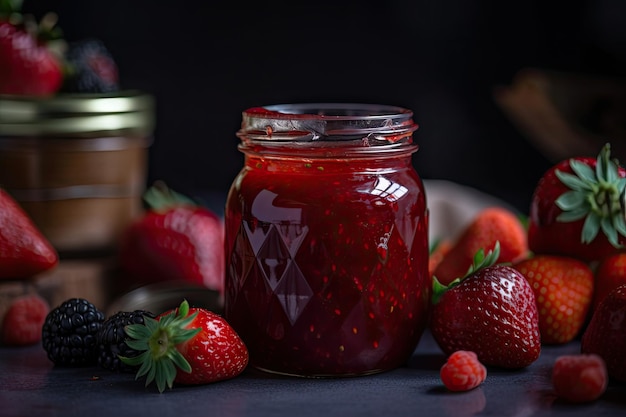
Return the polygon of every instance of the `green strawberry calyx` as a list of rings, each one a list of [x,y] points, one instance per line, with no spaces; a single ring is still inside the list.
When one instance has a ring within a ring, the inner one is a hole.
[[[183,300],[178,308],[163,316],[158,320],[144,315],[144,324],[132,324],[125,327],[125,332],[129,338],[126,342],[129,347],[142,353],[134,357],[126,357],[120,356],[120,360],[129,366],[140,366],[136,374],[136,379],[146,375],[146,388],[153,380],[156,384],[158,389],[161,393],[165,390],[166,386],[171,389],[178,371],[190,373],[192,369],[189,363],[177,348],[177,345],[188,341],[195,337],[201,330],[201,328],[187,328],[195,319],[198,313],[189,314],[190,309],[187,301]]]
[[[12,15],[17,14],[21,12],[23,0],[0,0],[0,18],[8,18],[10,19]]]
[[[556,199],[555,203],[562,211],[556,219],[561,222],[571,222],[584,219],[581,235],[581,242],[586,244],[592,242],[601,230],[612,245],[618,249],[622,246],[619,242],[619,235],[626,236],[626,222],[622,201],[626,187],[626,179],[619,176],[619,162],[610,158],[610,144],[607,143],[601,150],[597,158],[595,170],[585,163],[575,159],[570,159],[569,164],[574,173],[568,173],[558,170],[554,171],[557,178],[570,190],[565,192]]]
[[[500,254],[500,241],[495,241],[494,248],[485,254],[484,248],[480,248],[473,257],[473,261],[465,274],[461,277],[455,279],[447,285],[442,284],[434,275],[433,277],[432,300],[433,305],[439,302],[444,293],[449,290],[458,285],[467,278],[471,276],[480,270],[493,265],[497,262]]]
[[[159,212],[164,212],[168,210],[182,205],[193,206],[198,206],[196,202],[184,195],[175,191],[167,186],[165,182],[158,180],[143,194],[143,199],[151,210]]]

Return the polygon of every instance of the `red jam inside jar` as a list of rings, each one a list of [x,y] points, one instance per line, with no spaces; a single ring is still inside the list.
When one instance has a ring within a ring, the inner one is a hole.
[[[426,326],[431,287],[428,271],[428,215],[423,184],[412,164],[412,154],[418,149],[411,138],[416,127],[409,110],[388,106],[344,104],[298,104],[255,108],[244,112],[239,147],[245,157],[245,165],[233,182],[226,203],[226,263],[225,317],[247,344],[252,366],[269,372],[310,377],[363,375],[385,371],[404,365],[414,351]]]

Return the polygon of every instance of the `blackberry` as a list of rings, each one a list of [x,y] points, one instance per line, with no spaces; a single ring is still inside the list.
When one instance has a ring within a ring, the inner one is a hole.
[[[141,353],[129,347],[126,343],[127,336],[124,328],[128,325],[133,324],[144,324],[144,316],[155,318],[156,316],[151,312],[143,310],[136,310],[131,312],[120,311],[106,319],[98,333],[98,355],[97,359],[98,365],[105,369],[117,372],[129,372],[136,371],[137,367],[133,367],[125,364],[119,359],[119,355],[127,357],[135,357]]]
[[[100,40],[90,38],[68,44],[68,49],[65,56],[68,70],[62,89],[63,92],[76,93],[106,93],[119,91],[118,69],[117,65],[109,51]]]
[[[73,298],[67,300],[49,312],[42,327],[42,345],[47,354],[49,359],[57,365],[64,366],[86,366],[96,364],[97,354],[97,334],[105,319],[105,315],[90,302],[81,298]]]

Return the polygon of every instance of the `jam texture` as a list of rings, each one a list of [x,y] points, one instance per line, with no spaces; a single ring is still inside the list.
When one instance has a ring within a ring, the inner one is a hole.
[[[402,366],[411,355],[425,329],[431,288],[428,272],[428,215],[422,182],[411,164],[410,154],[399,157],[375,159],[327,158],[274,158],[249,152],[246,156],[245,165],[233,183],[226,204],[226,269],[225,316],[247,345],[252,366],[271,372],[304,376],[341,376],[370,374]]]

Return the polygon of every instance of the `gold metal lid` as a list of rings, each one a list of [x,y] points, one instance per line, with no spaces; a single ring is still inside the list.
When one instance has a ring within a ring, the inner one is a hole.
[[[150,95],[134,90],[129,90],[110,94],[59,94],[54,96],[41,98],[7,95],[0,95],[0,136],[40,136],[79,135],[100,132],[136,131],[140,133],[150,133],[154,128],[155,119],[154,114],[154,98]]]

